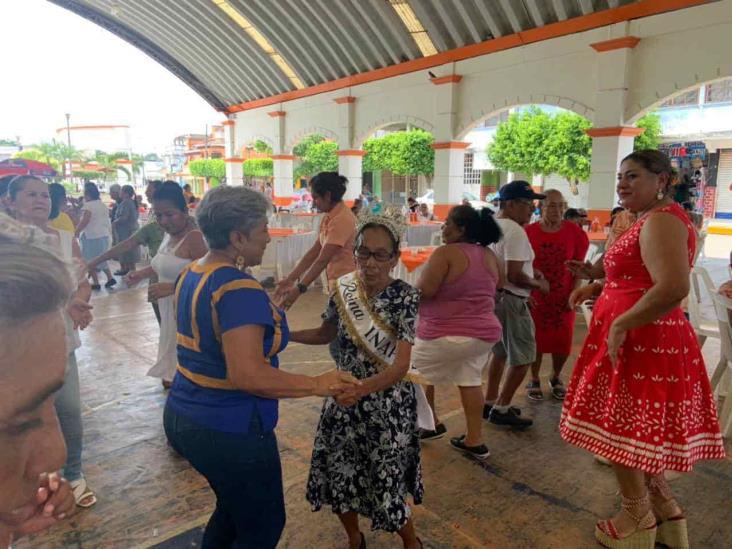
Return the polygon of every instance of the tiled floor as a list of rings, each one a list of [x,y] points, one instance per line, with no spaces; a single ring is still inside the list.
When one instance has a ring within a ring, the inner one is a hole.
[[[84,407],[86,476],[101,500],[93,509],[82,512],[46,534],[17,543],[15,547],[125,548],[150,547],[205,523],[214,501],[206,483],[166,446],[161,419],[165,396],[157,381],[144,375],[156,357],[157,325],[142,290],[121,290],[94,298],[95,323],[83,334],[83,348],[78,352]],[[594,462],[590,454],[562,443],[556,430],[562,404],[550,398],[540,403],[527,402],[521,394],[517,402],[536,423],[532,430],[516,433],[485,424],[484,433],[493,455],[482,465],[451,450],[446,439],[424,444],[422,452],[426,493],[424,504],[415,509],[416,526],[426,548],[594,548],[593,522],[614,512],[617,502],[611,470]],[[283,463],[288,522],[280,547],[300,549],[346,547],[337,519],[327,510],[313,515],[304,499],[311,445],[320,408],[320,398],[282,401],[278,434]],[[709,549],[731,547],[730,495],[732,491],[732,461],[701,464],[694,473],[674,481],[674,487],[688,511],[692,547]],[[326,349],[291,345],[282,356],[282,368],[307,373],[323,372],[332,366]],[[456,389],[438,389],[438,409],[451,435],[461,433],[464,425]],[[324,296],[309,292],[289,315],[295,329],[316,324],[324,304]],[[397,537],[371,532],[363,521],[369,547],[401,547]],[[707,261],[717,281],[726,278],[726,260]],[[705,356],[715,364],[719,346],[712,340],[705,345]],[[574,353],[584,337],[584,328],[579,320]],[[180,547],[191,547],[191,537],[180,539]],[[714,253],[723,259],[726,253]]]

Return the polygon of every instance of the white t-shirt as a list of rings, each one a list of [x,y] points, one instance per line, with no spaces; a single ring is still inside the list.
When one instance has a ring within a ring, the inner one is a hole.
[[[496,217],[495,220],[501,229],[503,234],[500,241],[490,246],[496,255],[499,261],[500,266],[505,276],[507,273],[507,261],[523,261],[522,271],[528,276],[533,278],[534,274],[533,266],[533,262],[535,255],[525,230],[517,223],[511,219]],[[504,289],[518,296],[529,297],[531,290],[517,287],[506,280]]]
[[[81,210],[90,212],[90,220],[82,232],[86,238],[91,239],[99,238],[111,235],[111,221],[109,215],[109,211],[106,205],[100,200],[95,200],[91,201],[85,201]]]

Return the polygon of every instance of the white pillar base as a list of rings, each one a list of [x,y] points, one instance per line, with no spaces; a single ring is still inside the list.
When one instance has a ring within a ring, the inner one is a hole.
[[[294,193],[293,161],[295,157],[291,155],[273,155],[274,195],[274,201],[277,206],[289,206]]]
[[[230,186],[243,186],[244,182],[243,177],[243,160],[240,158],[226,158],[225,160],[226,174],[226,183]]]
[[[433,179],[434,197],[434,213],[437,218],[444,220],[451,207],[461,203],[463,198],[464,176],[464,160],[465,150],[469,144],[460,142],[434,143],[435,155],[435,171]]]

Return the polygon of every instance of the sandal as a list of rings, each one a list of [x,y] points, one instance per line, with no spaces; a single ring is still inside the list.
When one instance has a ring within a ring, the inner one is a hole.
[[[621,511],[630,517],[636,524],[635,530],[628,534],[621,534],[617,529],[612,519],[600,521],[596,524],[595,533],[596,540],[603,546],[610,549],[654,549],[656,540],[657,527],[655,517],[651,508],[644,514],[639,516],[637,509],[650,505],[648,494],[635,498],[627,498],[623,496],[621,500]]]
[[[656,541],[672,549],[689,549],[688,533],[686,517],[674,497],[665,479],[661,474],[651,478],[648,487],[650,493],[653,497],[651,501],[652,509],[657,521],[657,534]]]
[[[561,401],[565,399],[566,394],[566,390],[563,383],[561,379],[557,378],[550,380],[552,388],[551,393],[556,399]]]
[[[526,385],[527,393],[527,397],[531,400],[538,401],[542,401],[544,397],[543,393],[541,389],[540,381],[532,380]]]
[[[90,490],[84,477],[81,477],[80,479],[70,482],[76,505],[82,508],[89,508],[97,503],[97,499],[94,493]]]

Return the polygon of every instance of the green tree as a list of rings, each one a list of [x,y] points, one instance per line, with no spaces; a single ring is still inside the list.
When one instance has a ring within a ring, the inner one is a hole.
[[[243,175],[250,177],[269,177],[273,176],[273,160],[270,158],[255,158],[253,159],[249,159],[243,162]]]
[[[310,139],[306,147],[298,149],[303,143],[301,143],[293,149],[293,152],[297,150],[303,153],[299,165],[295,168],[294,173],[295,178],[310,177],[322,171],[338,171],[338,162],[337,153],[338,147],[337,143],[320,139]],[[312,137],[323,137],[321,136],[309,136]]]
[[[224,178],[226,174],[225,164],[223,159],[200,159],[190,161],[188,165],[189,172],[194,176],[205,178],[207,186],[210,183],[213,187],[217,186],[220,180]]]
[[[310,147],[325,140],[325,137],[319,134],[311,134],[298,143],[293,149],[293,155],[302,158],[306,156],[306,154]]]
[[[636,121],[636,127],[640,128],[644,128],[645,131],[634,139],[634,150],[651,149],[658,149],[661,141],[661,123],[660,116],[656,113],[648,113]]]
[[[434,171],[434,151],[432,147],[435,138],[429,133],[422,130],[416,130],[393,132],[379,138],[372,138],[365,141],[362,147],[366,153],[363,165],[363,172],[387,170],[397,175],[432,175]]]
[[[259,139],[254,142],[253,146],[254,150],[260,153],[271,155],[273,151],[272,147],[264,141]]]
[[[155,153],[149,153],[144,155],[144,161],[155,162],[160,162],[161,160],[159,156]]]
[[[507,121],[498,126],[494,140],[488,147],[487,152],[490,161],[496,168],[508,171],[525,173],[530,176],[557,174],[568,180],[572,192],[576,195],[578,182],[588,180],[590,175],[591,139],[585,132],[592,125],[588,120],[574,113],[566,112],[551,115],[536,107],[532,107],[524,111],[511,114]]]

